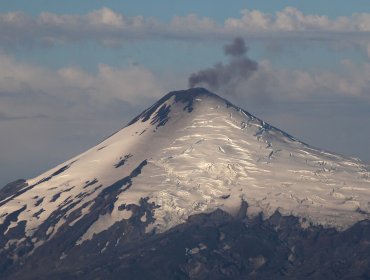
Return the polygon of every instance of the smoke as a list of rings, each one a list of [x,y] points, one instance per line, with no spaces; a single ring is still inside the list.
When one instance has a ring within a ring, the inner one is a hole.
[[[238,56],[243,56],[248,50],[243,39],[240,37],[238,37],[234,39],[234,41],[230,44],[228,46],[228,44],[224,46],[224,51],[225,55]]]
[[[214,91],[224,91],[224,93],[233,94],[240,83],[249,79],[253,73],[257,71],[258,67],[258,63],[247,56],[248,49],[243,38],[236,37],[231,44],[226,44],[224,47],[224,54],[230,58],[230,62],[226,64],[220,63],[222,62],[216,64],[212,67],[194,73],[189,77],[188,82],[190,88],[203,85]]]

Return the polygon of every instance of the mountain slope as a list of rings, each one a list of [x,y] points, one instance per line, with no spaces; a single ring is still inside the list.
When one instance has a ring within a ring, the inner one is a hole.
[[[12,265],[48,248],[61,260],[68,258],[69,251],[80,247],[84,252],[105,251],[154,234],[166,233],[170,229],[187,222],[191,215],[214,212],[219,209],[234,216],[238,214],[244,201],[249,205],[244,209],[249,219],[262,213],[265,220],[278,211],[285,216],[298,216],[302,229],[312,224],[344,230],[361,220],[368,219],[370,214],[370,168],[357,159],[348,158],[313,148],[278,129],[271,126],[221,98],[203,89],[193,89],[169,93],[133,120],[124,128],[89,150],[33,179],[22,182],[11,192],[2,193],[0,204],[0,233],[3,237],[0,242],[0,264],[5,272]],[[100,245],[94,249],[88,248],[92,243]]]

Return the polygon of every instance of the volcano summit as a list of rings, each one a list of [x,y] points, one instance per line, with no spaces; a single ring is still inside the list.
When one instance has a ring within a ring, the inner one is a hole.
[[[348,232],[361,232],[357,246],[365,246],[368,238],[363,232],[370,232],[368,222],[370,214],[370,168],[358,159],[350,158],[313,148],[204,89],[197,88],[169,93],[134,119],[125,127],[94,147],[33,179],[11,183],[0,191],[0,275],[14,279],[101,279],[194,279],[250,279],[279,279],[319,277],[335,273],[331,263],[347,259],[329,247],[349,252],[347,247]],[[366,254],[364,263],[358,264],[356,257],[350,258],[336,279],[367,275],[370,258]],[[326,266],[316,260],[318,256],[331,258]],[[362,251],[351,243],[353,254],[359,256]]]

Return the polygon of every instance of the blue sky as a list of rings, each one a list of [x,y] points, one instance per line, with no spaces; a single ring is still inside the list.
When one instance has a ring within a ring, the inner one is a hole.
[[[188,78],[192,73],[211,68],[218,62],[229,65],[231,59],[224,55],[223,47],[238,36],[242,37],[249,49],[245,56],[259,66],[251,76],[239,77],[237,85],[221,87],[213,90],[263,119],[314,146],[370,161],[368,142],[370,135],[370,40],[370,7],[368,0],[346,1],[265,1],[187,0],[127,1],[83,0],[49,1],[34,0],[32,1],[7,1],[0,6],[0,152],[0,186],[15,179],[32,177],[90,147],[125,124],[138,113],[167,92],[188,87]]]

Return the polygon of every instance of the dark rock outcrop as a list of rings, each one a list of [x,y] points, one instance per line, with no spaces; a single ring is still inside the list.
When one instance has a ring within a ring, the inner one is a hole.
[[[151,214],[155,206],[142,199],[140,206],[128,206],[133,213],[131,218],[115,224],[108,230],[101,232],[79,246],[61,240],[62,236],[51,242],[47,247],[38,249],[22,263],[16,264],[2,276],[6,279],[216,279],[370,279],[370,221],[363,221],[342,232],[317,226],[302,227],[298,218],[291,216],[282,216],[277,212],[265,221],[261,215],[250,219],[245,214],[248,206],[244,202],[237,216],[232,216],[221,210],[210,213],[191,216],[187,222],[161,234],[145,233],[145,226],[153,221]],[[145,214],[147,218],[144,222],[141,218]]]

